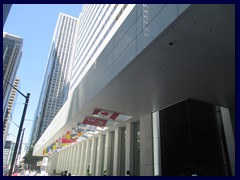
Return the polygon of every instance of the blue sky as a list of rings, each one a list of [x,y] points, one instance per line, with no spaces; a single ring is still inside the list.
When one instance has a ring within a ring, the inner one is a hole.
[[[32,126],[32,121],[27,120],[33,120],[37,106],[43,81],[46,66],[50,47],[56,23],[60,12],[76,17],[78,17],[82,9],[82,4],[13,4],[4,27],[3,31],[23,38],[23,53],[17,75],[20,79],[20,85],[19,90],[24,94],[30,93],[30,99],[26,115],[25,119],[27,119],[24,123],[25,130],[24,139],[24,143],[28,142]],[[12,120],[19,125],[22,114],[25,100],[19,93],[16,102],[14,111],[12,115]],[[18,127],[11,122],[9,133],[13,134],[8,137],[15,141],[18,131]]]

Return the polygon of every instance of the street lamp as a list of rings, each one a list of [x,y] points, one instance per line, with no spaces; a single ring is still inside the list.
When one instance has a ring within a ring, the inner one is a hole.
[[[18,155],[22,154],[21,153],[22,146],[23,142],[24,132],[25,132],[25,128],[23,128],[22,132],[22,136],[19,150]]]
[[[15,146],[14,150],[11,164],[9,172],[9,174],[7,175],[11,176],[12,174],[13,169],[15,162],[16,157],[18,149],[20,138],[23,126],[26,113],[29,100],[30,96],[30,93],[27,93],[27,95],[25,95],[16,88],[6,80],[4,79],[2,79],[6,82],[13,88],[22,95],[25,99],[25,103],[23,111],[22,116],[19,127],[19,129],[17,137]]]
[[[22,148],[22,144],[24,144],[23,141],[23,140],[25,129],[24,127],[22,130],[22,137],[21,138],[19,150],[18,149],[17,159],[20,157]],[[7,136],[13,135],[12,136],[16,138],[17,138],[14,134],[8,133],[8,135]],[[16,123],[15,125],[17,126]],[[14,168],[15,170],[15,165]],[[19,126],[18,125],[18,127],[19,127]],[[17,163],[17,162],[16,161],[16,163]]]
[[[18,153],[17,158],[18,159],[20,160],[21,152],[22,148],[23,140],[25,129],[26,128],[23,128],[22,133],[21,141]],[[19,163],[18,166],[19,168]]]

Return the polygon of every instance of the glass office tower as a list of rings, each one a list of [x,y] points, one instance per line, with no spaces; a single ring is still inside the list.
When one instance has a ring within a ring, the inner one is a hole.
[[[77,23],[77,18],[64,14],[60,13],[58,19],[55,29],[53,38],[49,54],[44,80],[38,105],[36,112],[34,126],[32,129],[31,144],[32,145],[38,140],[51,122],[62,106],[66,100],[68,95],[72,65],[72,54],[75,31]]]
[[[23,39],[17,36],[4,32],[3,33],[3,79],[7,81],[3,81],[3,118],[5,117],[7,110],[8,102],[10,95],[12,87],[7,83],[14,85],[14,82],[16,75],[20,62],[22,54],[23,43]]]
[[[3,4],[3,28],[4,26],[6,21],[9,13],[11,9],[12,5],[13,4]]]

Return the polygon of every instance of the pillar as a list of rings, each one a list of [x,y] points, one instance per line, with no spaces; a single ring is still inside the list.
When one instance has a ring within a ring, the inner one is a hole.
[[[95,136],[92,140],[91,154],[90,161],[90,172],[92,172],[92,175],[96,175],[96,163],[97,149],[98,140]]]
[[[103,159],[103,156],[102,158],[104,146],[103,143],[103,135],[100,134],[98,137],[98,143],[97,150],[96,165],[96,176],[100,176],[102,174],[101,170],[102,172],[102,166],[101,168]]]
[[[79,145],[78,152],[77,166],[76,169],[76,175],[82,175],[80,174],[81,172],[80,173],[81,162],[82,152],[83,146],[81,142],[80,144],[79,142],[78,147]]]
[[[125,144],[126,142],[125,151],[125,173],[128,170],[130,170],[131,173],[133,173],[133,144],[134,146],[133,137],[133,132],[134,126],[133,128],[133,123],[130,122],[126,124],[126,139]]]
[[[155,176],[158,175],[162,175],[161,158],[161,152],[160,129],[160,128],[159,111],[152,113],[153,133],[153,164],[154,172],[153,172]]]
[[[120,154],[120,136],[121,132],[120,131],[120,127],[117,127],[115,130],[114,145],[114,155],[113,160],[114,158],[113,165],[113,176],[118,176],[120,173],[120,158],[121,158],[119,154]]]
[[[153,176],[153,140],[152,123],[152,119],[151,114],[148,115],[140,119],[140,176]]]
[[[220,107],[222,118],[224,131],[226,140],[228,153],[230,162],[231,170],[233,176],[235,176],[235,137],[233,131],[230,115],[229,109],[228,108]]]
[[[82,149],[81,153],[80,168],[80,175],[83,176],[84,174],[84,167],[85,163],[84,165],[85,160],[85,156],[86,146],[86,142],[82,142]]]
[[[87,169],[90,168],[91,168],[90,165],[90,161],[91,149],[91,145],[92,141],[88,139],[86,142],[86,149],[85,156],[84,167],[84,171],[83,175],[86,175],[87,177]]]

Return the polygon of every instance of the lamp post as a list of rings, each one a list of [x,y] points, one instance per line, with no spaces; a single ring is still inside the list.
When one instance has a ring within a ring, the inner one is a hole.
[[[26,128],[23,128],[22,133],[22,135],[19,149],[17,156],[17,160],[18,158],[20,161],[20,157],[22,148],[23,140],[25,129]],[[19,162],[19,164],[20,164],[20,163]],[[19,168],[19,165],[18,166]]]
[[[30,96],[30,93],[27,93],[27,95],[25,95],[16,88],[6,80],[4,79],[2,79],[6,82],[13,88],[18,92],[25,98],[25,102],[23,111],[22,116],[19,127],[19,129],[17,137],[15,146],[12,159],[10,168],[9,173],[8,175],[11,176],[12,174],[13,169],[15,162],[18,149],[20,138],[23,126],[26,113],[27,109]]]
[[[19,151],[18,149],[17,160],[21,154],[22,147],[24,134],[25,130],[25,128],[22,129],[22,134],[20,144]],[[8,133],[8,135],[11,135],[17,139],[17,138],[14,134]],[[15,124],[18,128],[19,126]],[[15,165],[14,168],[15,170]]]
[[[19,150],[18,155],[22,154],[21,153],[22,146],[23,142],[24,132],[25,132],[25,128],[23,128],[22,132],[22,136]]]

